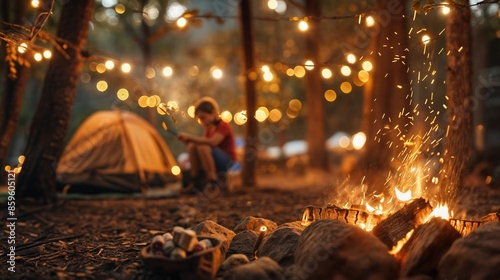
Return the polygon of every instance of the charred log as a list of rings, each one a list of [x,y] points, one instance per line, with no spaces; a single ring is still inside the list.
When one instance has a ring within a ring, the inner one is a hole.
[[[398,211],[388,217],[373,228],[373,234],[376,236],[385,244],[390,248],[397,244],[398,241],[404,238],[409,231],[424,223],[426,218],[432,212],[432,208],[428,202],[424,198],[419,198],[408,204]]]

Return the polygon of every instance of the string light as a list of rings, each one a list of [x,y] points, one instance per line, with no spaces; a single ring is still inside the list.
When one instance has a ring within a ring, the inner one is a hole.
[[[349,66],[345,65],[341,67],[341,71],[342,75],[347,76],[351,75],[351,70]]]
[[[212,72],[211,70],[212,76],[213,78],[217,79],[221,79],[223,77],[223,73],[221,69],[214,67],[213,68]]]
[[[97,82],[96,87],[98,91],[103,92],[107,90],[108,86],[107,82],[102,80]]]
[[[41,61],[43,57],[42,54],[38,53],[35,53],[34,55],[34,59],[37,61]]]
[[[125,7],[123,4],[117,4],[115,7],[115,11],[117,14],[121,14],[125,13],[126,8]]]
[[[447,5],[443,5],[445,6],[442,6],[441,10],[442,14],[446,15],[449,14],[450,10],[450,7]]]
[[[371,62],[369,61],[365,61],[362,63],[362,67],[364,70],[369,72],[370,71],[373,69],[373,66]]]
[[[367,16],[365,19],[365,23],[367,27],[371,27],[374,26],[375,22],[374,18],[371,16]]]
[[[129,63],[125,63],[121,65],[121,68],[122,72],[127,73],[129,73],[131,70],[131,65]]]
[[[115,65],[113,61],[111,60],[107,60],[104,65],[105,65],[106,69],[111,70],[115,67]]]
[[[117,91],[117,98],[120,100],[124,101],[128,99],[129,95],[129,93],[127,89],[123,88],[122,88]]]
[[[165,77],[169,77],[173,75],[173,69],[169,66],[167,66],[163,68],[162,73]]]
[[[45,50],[43,53],[43,57],[47,59],[50,59],[52,56],[52,52],[49,50]]]
[[[313,70],[314,68],[314,62],[310,60],[307,60],[305,63],[305,68],[308,70]]]
[[[347,56],[347,60],[350,64],[354,64],[356,61],[356,56],[353,54],[348,54]]]
[[[299,30],[304,32],[308,30],[309,26],[307,22],[303,20],[300,21],[298,26]]]
[[[427,35],[423,35],[422,37],[422,41],[424,44],[428,44],[430,41],[430,37]]]
[[[38,8],[40,4],[38,0],[32,0],[31,2],[31,6],[35,8]]]
[[[330,89],[328,90],[326,90],[324,94],[324,98],[329,102],[332,102],[336,100],[337,96],[336,92],[334,90]]]
[[[328,79],[330,79],[333,75],[331,70],[327,68],[323,68],[321,72],[323,77],[323,78]]]
[[[28,47],[29,46],[25,43],[21,43],[18,47],[17,49],[19,53],[25,53]]]
[[[176,22],[176,23],[179,28],[183,28],[187,25],[187,21],[184,17],[180,17]]]

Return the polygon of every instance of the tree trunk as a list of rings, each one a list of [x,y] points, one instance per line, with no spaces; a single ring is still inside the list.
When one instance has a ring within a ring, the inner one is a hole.
[[[65,41],[61,46],[71,58],[69,59],[59,52],[55,52],[48,67],[39,103],[34,116],[25,152],[26,159],[18,183],[18,197],[31,197],[42,199],[44,203],[54,203],[57,199],[55,186],[57,162],[63,151],[65,138],[67,131],[72,107],[78,83],[78,77],[82,67],[83,58],[80,53],[86,42],[89,29],[89,21],[92,15],[94,4],[93,0],[68,1],[62,8],[57,37]]]
[[[147,23],[144,15],[142,15],[141,20],[141,27],[142,39],[139,45],[141,50],[144,66],[144,74],[148,68],[152,67],[153,62],[152,53],[152,41],[150,40],[151,34],[151,29]],[[157,111],[156,106],[152,108],[148,106],[145,108],[145,119],[155,128],[157,124]],[[154,84],[155,80],[153,79],[146,78],[147,93],[150,97],[152,92],[155,90],[150,90],[155,86]],[[144,10],[150,0],[141,0],[141,6],[142,4],[141,10]]]
[[[443,197],[447,202],[452,201],[458,189],[463,185],[463,181],[466,165],[468,161],[471,143],[471,132],[472,116],[470,100],[471,92],[471,29],[470,22],[471,18],[469,5],[469,1],[464,1],[463,6],[454,5],[447,17],[446,26],[446,46],[449,53],[447,57],[447,77],[446,79],[447,111],[448,124],[444,141],[443,162],[441,178],[441,188]]]
[[[374,176],[367,176],[368,181],[378,178],[384,183],[385,177],[380,175],[378,171],[389,171],[394,157],[402,150],[403,141],[399,140],[408,130],[408,118],[400,116],[400,112],[410,112],[410,103],[408,99],[410,91],[406,62],[407,35],[405,12],[405,2],[398,0],[398,6],[391,0],[379,0],[376,11],[378,15],[382,15],[389,10],[393,13],[387,18],[375,16],[376,26],[366,29],[363,34],[367,36],[373,36],[371,43],[372,53],[366,58],[373,63],[373,70],[370,74],[370,79],[366,86],[364,98],[363,121],[363,130],[366,135],[366,143],[363,150],[363,154],[360,167],[374,171]],[[400,58],[396,63],[392,60]]]
[[[249,78],[249,74],[256,69],[255,68],[253,38],[252,24],[251,20],[252,14],[249,0],[242,0],[240,4],[241,26],[242,41],[244,61],[245,89],[245,96],[247,117],[244,154],[242,166],[242,185],[248,187],[255,185],[255,166],[257,154],[258,141],[257,134],[257,121],[254,116],[256,109],[256,98],[255,85],[253,80]]]
[[[313,169],[326,171],[328,167],[327,162],[327,154],[325,142],[325,117],[324,100],[322,90],[322,81],[321,81],[319,65],[316,65],[305,77],[305,88],[307,107],[307,137],[308,149],[309,167]],[[320,0],[308,0],[305,2],[306,14],[313,20],[309,20],[309,29],[306,35],[306,59],[318,64],[319,54],[318,40],[321,36],[319,34],[319,23],[318,19],[321,15]]]
[[[6,68],[7,79],[6,77],[5,90],[0,105],[0,167],[5,166],[8,149],[16,129],[24,93],[29,75],[30,66],[24,64],[22,65],[17,65],[16,68],[17,73],[15,78],[11,78],[9,75],[8,65]],[[15,7],[14,16],[12,21],[10,20],[11,16],[10,10],[6,1],[3,6],[3,8],[8,9],[3,11],[3,17],[4,21],[16,24],[22,24],[26,9],[26,1],[15,1]],[[18,53],[18,56],[23,56],[23,54]],[[3,171],[0,180],[5,173]],[[3,179],[1,182],[5,182]]]

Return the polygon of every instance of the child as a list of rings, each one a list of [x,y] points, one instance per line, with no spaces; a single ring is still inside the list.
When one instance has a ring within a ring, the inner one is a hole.
[[[203,97],[196,102],[195,107],[195,116],[204,128],[204,133],[201,137],[183,133],[178,133],[178,139],[187,145],[187,149],[191,168],[190,171],[190,181],[183,192],[193,192],[195,188],[199,190],[203,189],[205,182],[209,183],[211,187],[217,187],[217,174],[226,173],[233,163],[236,162],[236,156],[234,138],[232,131],[231,126],[220,119],[218,105],[216,101],[209,97]]]

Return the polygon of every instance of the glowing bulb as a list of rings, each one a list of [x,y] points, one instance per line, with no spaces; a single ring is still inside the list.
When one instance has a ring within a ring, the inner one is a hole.
[[[129,95],[129,93],[127,89],[123,88],[122,88],[117,91],[117,98],[120,100],[124,101],[128,99]]]
[[[346,94],[349,94],[352,90],[352,85],[348,82],[343,82],[340,86],[341,91]]]
[[[305,68],[308,70],[313,70],[314,68],[314,62],[310,60],[307,60],[305,63]]]
[[[35,53],[34,55],[34,59],[37,61],[41,61],[43,57],[42,54],[38,53]]]
[[[176,165],[175,167],[174,165],[171,169],[171,173],[176,176],[180,174],[181,172],[181,171],[180,167]]]
[[[424,44],[428,44],[430,40],[430,37],[427,35],[423,35],[422,37],[422,41]]]
[[[270,72],[270,69],[268,65],[263,65],[265,66],[261,66],[263,67],[261,68],[263,72]]]
[[[363,148],[364,145],[366,141],[366,136],[363,132],[359,132],[355,134],[352,139],[352,142],[354,149],[358,150],[362,148]]]
[[[364,61],[362,64],[362,68],[366,71],[371,71],[373,68],[373,66],[371,62],[369,61]]]
[[[309,27],[307,22],[303,20],[299,22],[299,26],[298,26],[300,31],[307,31]]]
[[[108,86],[107,82],[105,81],[99,81],[98,83],[97,81],[96,88],[99,90],[97,91],[103,92],[107,90]]]
[[[450,7],[446,5],[442,7],[441,12],[445,15],[449,14],[450,10]]]
[[[123,14],[125,11],[125,6],[122,4],[117,4],[115,7],[115,12],[118,14]]]
[[[184,17],[180,17],[176,22],[177,26],[181,28],[183,28],[187,25],[187,21]]]
[[[336,92],[334,90],[330,89],[326,91],[325,90],[324,97],[328,102],[332,102],[336,100],[337,96]]]
[[[293,70],[294,75],[299,78],[301,78],[305,76],[306,72],[305,73],[305,69],[304,67],[299,65],[300,66],[296,66]]]
[[[345,65],[346,66],[342,66],[341,69],[341,71],[342,75],[347,76],[349,76],[351,74],[351,70],[350,67]]]
[[[123,64],[122,64],[121,68],[122,72],[127,73],[129,73],[131,70],[131,65],[129,63],[125,63]]]
[[[366,26],[370,27],[374,26],[375,22],[374,18],[371,16],[367,16],[365,20],[365,22]]]
[[[223,77],[223,73],[221,69],[216,68],[216,69],[213,70],[212,73],[213,78],[217,79],[221,79]]]
[[[356,56],[353,54],[348,54],[347,57],[347,61],[351,64],[355,63],[356,61]]]
[[[272,109],[269,114],[269,119],[274,122],[278,122],[282,117],[282,112],[278,109]]]
[[[224,122],[229,123],[231,122],[233,117],[231,112],[230,112],[226,110],[227,111],[223,111],[220,115],[221,118]]]
[[[18,158],[18,162],[21,164],[23,164],[25,160],[25,156],[24,155],[20,155]]]
[[[333,75],[332,71],[331,70],[327,68],[323,68],[321,73],[322,73],[323,78],[328,79],[330,79]]]
[[[31,3],[32,7],[37,8],[39,7],[39,3],[40,4],[38,0],[32,0]]]
[[[43,53],[43,57],[47,58],[45,59],[50,59],[52,55],[51,51],[49,50],[45,50]]]
[[[152,79],[156,76],[156,72],[154,68],[147,68],[144,73],[146,78],[151,79]]]
[[[278,6],[278,1],[276,0],[269,0],[267,4],[269,9],[275,10]]]
[[[264,73],[263,77],[265,81],[269,82],[273,80],[273,74],[271,72],[268,72]]]
[[[191,118],[195,118],[195,105],[194,107],[193,105],[189,107],[187,111],[189,117],[190,116]]]
[[[21,43],[18,47],[17,49],[19,53],[25,53],[28,47],[29,46],[25,43]]]
[[[113,61],[111,60],[107,60],[104,65],[105,65],[106,69],[111,70],[115,67],[115,65]]]

